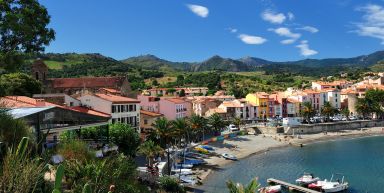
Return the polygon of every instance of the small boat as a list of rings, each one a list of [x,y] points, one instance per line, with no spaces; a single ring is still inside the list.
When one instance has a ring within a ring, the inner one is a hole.
[[[227,153],[223,153],[222,156],[223,157],[226,159],[232,160],[236,161],[237,159],[237,157],[233,155]]]
[[[193,164],[189,164],[177,163],[177,165],[176,163],[174,167],[179,169],[182,168],[189,169],[193,167]]]
[[[214,151],[214,148],[210,146],[206,145],[200,145],[199,147],[203,148],[209,151]]]
[[[200,147],[196,147],[193,149],[200,153],[205,154],[209,154],[210,153],[207,149]]]
[[[195,185],[200,182],[194,177],[185,175],[175,174],[176,175],[171,175],[174,176],[176,178],[180,179],[181,182],[185,184],[191,185]]]
[[[276,193],[281,192],[281,185],[276,185],[272,186],[269,186],[259,189],[259,192],[268,193]]]
[[[301,185],[307,185],[313,183],[314,183],[320,180],[318,177],[314,177],[313,174],[305,173],[304,174],[304,175],[298,179],[297,178],[296,183],[300,184]]]
[[[190,169],[172,169],[172,171],[171,169],[172,173],[184,175],[189,175],[193,174],[193,171]]]
[[[326,179],[323,181],[320,180],[314,183],[308,184],[308,188],[313,189],[319,190],[321,189],[323,185],[324,185],[328,182]]]
[[[333,174],[330,181],[331,182],[327,182],[322,186],[322,190],[325,192],[330,193],[343,191],[347,189],[348,189],[348,182],[345,182],[344,179],[344,175],[342,178],[341,182],[337,179],[336,181],[332,182],[333,176]]]

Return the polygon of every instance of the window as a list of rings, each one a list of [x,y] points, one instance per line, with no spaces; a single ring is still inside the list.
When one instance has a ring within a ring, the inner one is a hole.
[[[148,124],[148,120],[146,119],[144,119],[144,124]]]
[[[72,102],[70,102],[70,106],[74,106],[74,103]]]
[[[133,105],[129,105],[129,112],[132,112],[133,110]]]
[[[112,105],[112,113],[115,113],[116,111],[116,106],[114,105]]]

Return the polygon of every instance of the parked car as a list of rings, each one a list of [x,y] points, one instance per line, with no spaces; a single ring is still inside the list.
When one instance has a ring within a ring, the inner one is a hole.
[[[349,116],[349,120],[353,121],[359,119],[355,116]]]
[[[231,124],[228,126],[229,130],[233,132],[233,131],[237,131],[241,130],[234,125],[235,124]]]

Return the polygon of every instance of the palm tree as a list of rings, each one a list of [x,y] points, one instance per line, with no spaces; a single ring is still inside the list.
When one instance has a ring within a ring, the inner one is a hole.
[[[208,122],[212,129],[217,133],[221,132],[222,128],[224,128],[226,125],[225,121],[222,118],[219,114],[215,113],[216,114],[212,114],[208,119]]]
[[[235,117],[232,121],[233,124],[238,128],[240,128],[240,126],[242,123],[242,119],[239,117]]]
[[[189,133],[190,131],[189,126],[185,118],[180,118],[175,120],[172,123],[173,127],[175,130],[175,132],[177,132],[180,139],[184,136],[188,145],[189,141]]]
[[[339,112],[344,116],[345,116],[347,120],[349,120],[350,112],[348,109],[349,108],[344,108]]]
[[[362,98],[364,99],[358,99],[356,104],[355,107],[357,112],[363,116],[363,120],[364,119],[370,114],[373,112],[372,102],[368,99],[366,98]]]
[[[314,116],[315,115],[315,111],[312,106],[312,103],[310,102],[305,102],[302,104],[303,108],[302,106],[302,111],[301,113],[303,117],[304,117],[308,124],[309,122],[310,124],[310,118]]]
[[[149,140],[141,144],[138,149],[138,153],[142,155],[145,155],[148,161],[148,165],[151,166],[152,166],[152,161],[154,157],[158,154],[162,153],[163,151],[163,150],[160,146],[155,144],[153,141]]]
[[[337,110],[333,107],[332,106],[330,103],[331,102],[325,102],[323,108],[321,109],[321,113],[322,115],[327,117],[327,122],[330,118],[330,116],[333,116],[336,112]]]
[[[163,148],[167,146],[170,141],[175,135],[176,134],[173,128],[172,127],[171,122],[169,121],[164,117],[157,119],[153,125],[152,125],[155,129],[154,131],[156,134],[160,139],[160,144]]]
[[[255,177],[245,188],[243,184],[238,183],[234,183],[234,182],[230,180],[226,182],[227,186],[228,189],[230,193],[253,193],[257,192],[260,185]]]
[[[189,120],[190,125],[193,132],[198,135],[201,133],[202,135],[202,140],[204,140],[204,131],[207,125],[207,119],[204,118],[204,117],[197,115],[192,115]]]

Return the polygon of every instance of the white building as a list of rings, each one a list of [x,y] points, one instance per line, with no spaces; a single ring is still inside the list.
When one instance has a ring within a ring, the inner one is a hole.
[[[140,101],[130,98],[116,95],[106,94],[102,94],[98,93],[96,94],[87,94],[80,97],[79,98],[83,106],[89,107],[94,110],[109,114],[111,115],[110,123],[115,123],[117,122],[129,124],[134,128],[139,129],[140,121]]]

